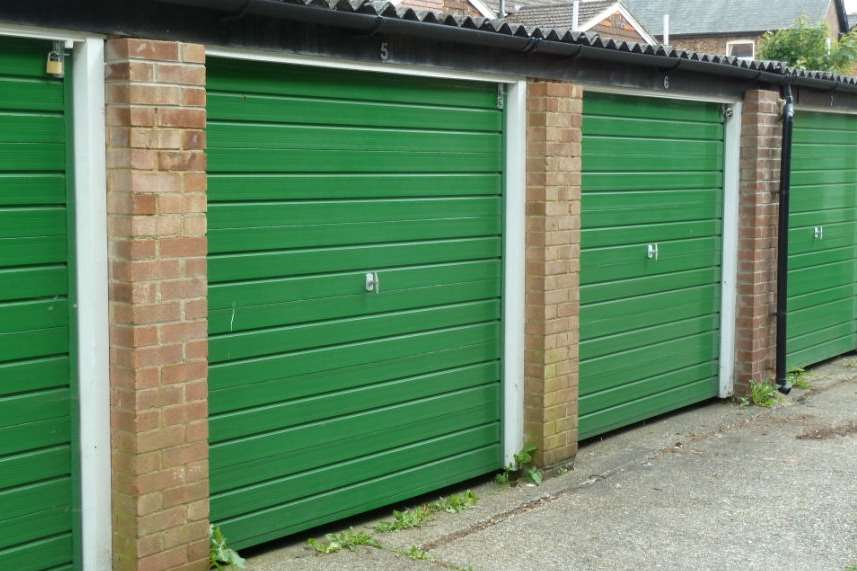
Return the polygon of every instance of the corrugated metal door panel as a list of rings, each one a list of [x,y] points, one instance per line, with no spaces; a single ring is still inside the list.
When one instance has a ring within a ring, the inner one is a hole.
[[[791,198],[790,203],[787,361],[789,368],[802,367],[828,359],[857,348],[857,117],[823,113],[799,112],[795,120]]]
[[[212,518],[238,548],[254,544],[397,501],[501,467],[502,273],[502,117],[494,85],[327,70],[211,58],[208,69],[210,418]],[[365,274],[376,270],[381,278],[380,293],[366,293]]]
[[[712,104],[589,93],[584,95],[581,290],[580,439],[586,438],[715,396],[718,388],[721,286],[720,277],[722,235],[724,130],[720,106]],[[657,257],[648,257],[648,244],[657,245]]]
[[[71,431],[71,387],[69,347],[69,267],[66,170],[67,141],[65,88],[63,81],[46,77],[44,68],[50,42],[2,38],[0,42],[0,556],[5,568],[24,570],[70,568],[73,564],[73,535]]]

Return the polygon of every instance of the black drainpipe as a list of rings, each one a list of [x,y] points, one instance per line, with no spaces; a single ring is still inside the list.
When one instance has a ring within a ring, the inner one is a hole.
[[[788,251],[790,187],[793,127],[795,110],[791,84],[787,82],[784,87],[785,105],[783,111],[783,124],[780,175],[780,184],[778,218],[777,265],[776,338],[776,382],[779,392],[787,394],[793,389],[788,380],[788,372],[786,366],[787,343]]]

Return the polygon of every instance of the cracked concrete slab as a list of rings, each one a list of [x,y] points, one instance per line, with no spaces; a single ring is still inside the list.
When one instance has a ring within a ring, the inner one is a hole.
[[[481,498],[476,508],[460,514],[440,514],[425,527],[377,536],[385,549],[361,548],[355,551],[320,556],[307,549],[304,536],[252,551],[248,567],[252,571],[335,569],[776,569],[841,569],[857,562],[857,434],[847,428],[857,421],[857,357],[845,357],[809,372],[811,391],[795,391],[781,406],[770,410],[715,401],[586,443],[580,450],[573,470],[550,477],[541,487],[501,487],[488,480],[467,483],[452,492],[471,487]],[[385,511],[329,528],[333,531],[351,526],[368,530],[391,513]],[[433,561],[413,561],[397,553],[415,544],[427,549]]]

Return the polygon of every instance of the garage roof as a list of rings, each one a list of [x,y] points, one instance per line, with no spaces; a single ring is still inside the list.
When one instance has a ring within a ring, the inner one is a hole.
[[[831,73],[790,68],[781,62],[747,60],[720,55],[704,54],[655,46],[601,39],[596,35],[560,30],[532,28],[479,17],[463,17],[398,7],[387,1],[368,2],[361,0],[269,0],[255,2],[244,0],[159,0],[164,2],[244,13],[357,30],[364,34],[387,34],[425,38],[437,41],[477,45],[494,49],[559,56],[568,59],[577,57],[658,68],[666,72],[679,68],[746,81],[762,81],[779,84],[787,82],[823,90],[842,89],[853,92],[857,91],[857,78]]]

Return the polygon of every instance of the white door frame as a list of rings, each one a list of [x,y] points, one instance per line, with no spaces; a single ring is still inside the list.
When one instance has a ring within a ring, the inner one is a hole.
[[[495,83],[506,87],[505,122],[505,178],[504,285],[504,350],[503,441],[504,463],[509,464],[524,444],[524,332],[525,314],[524,279],[525,265],[525,156],[526,134],[526,79],[517,76],[477,73],[464,73],[446,69],[383,63],[377,64],[294,54],[286,52],[255,49],[206,46],[206,56],[346,70]]]
[[[111,480],[108,333],[107,210],[106,200],[104,82],[104,42],[99,36],[72,31],[45,29],[0,23],[0,36],[8,36],[61,41],[73,49],[72,67],[74,131],[73,135],[74,165],[75,242],[78,338],[77,357],[78,410],[80,474],[80,537],[82,566],[85,571],[108,571],[111,567]]]
[[[112,568],[111,483],[108,284],[107,211],[106,179],[104,53],[104,40],[91,38],[74,44],[74,113],[76,230],[79,364],[81,463],[82,554],[84,571],[105,571]]]
[[[727,117],[725,124],[724,147],[724,193],[721,270],[721,293],[719,375],[718,396],[722,398],[729,398],[734,394],[735,374],[735,346],[736,338],[738,250],[740,187],[740,155],[743,101],[739,98],[691,95],[658,91],[584,84],[584,91],[643,97],[725,104],[732,109],[731,117]]]

